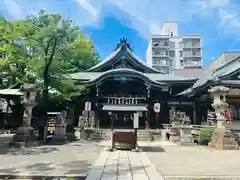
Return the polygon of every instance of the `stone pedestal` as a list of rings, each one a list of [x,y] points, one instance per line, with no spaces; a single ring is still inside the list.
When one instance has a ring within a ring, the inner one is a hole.
[[[62,124],[64,125],[60,125],[56,126],[54,134],[52,138],[52,140],[59,141],[65,141],[66,139],[66,124]]]
[[[176,127],[173,127],[171,128],[169,133],[170,137],[170,139],[169,140],[173,142],[179,142],[181,138],[180,137],[180,126],[178,127],[174,126]]]
[[[225,125],[225,121],[224,112],[228,107],[228,105],[226,102],[226,94],[228,93],[229,89],[229,88],[222,86],[216,86],[210,89],[209,90],[209,91],[213,97],[213,102],[212,106],[215,110],[217,123],[217,128],[214,130],[209,146],[210,147],[220,150],[228,150],[235,149],[235,150],[239,148],[238,145],[237,140],[236,142],[230,130],[226,129]]]
[[[234,139],[232,134],[230,130],[228,130],[225,128],[216,128],[212,136],[211,141],[208,146],[215,149],[220,150],[238,150],[239,148],[237,141]]]
[[[9,145],[11,146],[18,147],[26,147],[33,146],[37,145],[37,137],[35,133],[35,131],[31,126],[25,125],[26,126],[19,127],[17,130],[15,135],[14,135],[12,140]]]

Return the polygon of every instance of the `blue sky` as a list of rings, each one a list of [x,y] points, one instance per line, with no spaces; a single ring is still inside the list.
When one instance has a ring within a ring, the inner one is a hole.
[[[223,52],[230,51],[240,51],[240,4],[239,0],[0,0],[0,14],[9,19],[15,19],[22,18],[27,15],[37,13],[39,10],[44,9],[50,12],[58,12],[67,18],[71,19],[83,29],[92,39],[102,59],[109,55],[113,50],[121,37],[127,37],[134,51],[141,59],[146,60],[146,51],[149,39],[151,34],[159,32],[164,21],[175,21],[179,23],[179,34],[198,34],[202,36],[203,50],[203,65],[209,64],[212,60]]]

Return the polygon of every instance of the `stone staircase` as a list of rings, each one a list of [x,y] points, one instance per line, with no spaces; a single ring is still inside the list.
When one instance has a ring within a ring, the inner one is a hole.
[[[98,130],[98,131],[96,130],[92,132],[89,136],[90,139],[95,140],[107,140],[111,139],[111,131],[109,130]]]
[[[101,130],[93,130],[89,135],[89,139],[96,140],[110,140],[111,138],[111,130],[105,130],[99,129]],[[153,141],[154,139],[152,134],[150,130],[138,130],[137,137],[139,142],[140,141]]]
[[[137,133],[137,137],[138,141],[153,141],[154,139],[154,138],[151,131],[149,130],[138,130]]]

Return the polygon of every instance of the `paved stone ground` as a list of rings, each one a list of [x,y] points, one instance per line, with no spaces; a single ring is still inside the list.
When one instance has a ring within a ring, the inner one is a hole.
[[[94,163],[93,167],[89,173],[87,178],[85,179],[88,180],[163,180],[163,178],[157,170],[152,164],[144,152],[143,152],[120,151],[118,150],[113,152],[103,151],[100,156],[98,160]]]
[[[75,141],[75,142],[62,145],[47,146],[43,146],[21,149],[10,149],[6,147],[6,143],[9,141],[10,135],[2,135],[0,138],[0,175],[5,174],[37,175],[46,176],[86,176],[88,171],[92,164],[98,157],[103,148],[97,142]]]
[[[141,145],[146,152],[150,160],[161,173],[165,178],[168,177],[167,179],[171,179],[170,177],[175,176],[191,176],[195,177],[204,176],[212,176],[216,178],[216,176],[220,176],[233,177],[229,179],[240,179],[240,160],[239,156],[240,152],[239,150],[223,151],[219,151],[211,149],[207,147],[195,146],[186,146],[170,145],[170,143],[155,142],[149,143],[142,143]]]

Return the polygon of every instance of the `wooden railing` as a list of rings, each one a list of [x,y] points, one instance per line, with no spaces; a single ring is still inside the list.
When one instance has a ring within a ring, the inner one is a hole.
[[[138,96],[130,96],[126,97],[122,96],[123,97],[113,96],[106,96],[108,97],[104,97],[104,99],[107,99],[107,103],[110,104],[137,104],[140,102],[138,101],[145,100],[146,100],[146,97]]]

